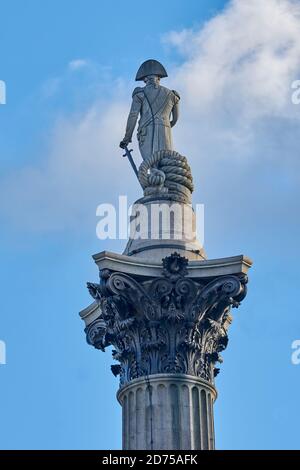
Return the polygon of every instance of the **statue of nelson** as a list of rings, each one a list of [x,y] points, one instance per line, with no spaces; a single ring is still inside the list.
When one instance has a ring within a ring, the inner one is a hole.
[[[125,136],[119,146],[124,149],[131,141],[138,117],[140,116],[137,133],[140,151],[143,159],[146,160],[152,156],[153,152],[160,150],[173,150],[171,128],[177,123],[179,111],[178,106],[180,98],[178,93],[160,85],[160,79],[168,76],[166,71],[162,64],[155,60],[148,60],[140,66],[136,76],[136,81],[144,81],[146,86],[135,88],[132,95],[132,104],[128,118]]]

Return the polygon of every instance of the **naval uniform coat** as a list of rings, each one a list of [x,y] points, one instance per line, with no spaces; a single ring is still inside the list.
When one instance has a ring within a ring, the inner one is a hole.
[[[178,117],[178,103],[180,98],[178,93],[160,85],[149,84],[144,87],[137,87],[133,92],[132,98],[132,103],[127,123],[125,138],[129,143],[131,141],[133,132],[138,118],[140,116],[137,133],[140,151],[144,160],[149,159],[154,152],[160,150],[173,150],[171,130],[171,117],[173,117],[173,126]]]

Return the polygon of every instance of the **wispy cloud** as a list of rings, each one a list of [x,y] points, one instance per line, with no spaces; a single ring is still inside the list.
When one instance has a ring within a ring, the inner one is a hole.
[[[245,207],[253,213],[252,222],[260,217],[268,224],[268,217],[261,203],[262,199],[270,215],[275,204],[282,215],[292,194],[299,196],[299,176],[298,142],[300,127],[300,108],[291,103],[291,83],[300,77],[300,16],[299,3],[291,0],[250,0],[233,0],[223,11],[197,30],[174,31],[166,35],[164,41],[179,51],[182,57],[180,65],[169,71],[169,85],[178,90],[182,97],[182,116],[175,130],[175,144],[178,151],[188,156],[192,164],[197,190],[195,198],[220,208],[220,215],[228,225],[237,219],[242,220]],[[102,100],[95,97],[94,104],[84,111],[58,119],[54,127],[48,152],[41,156],[41,167],[25,168],[9,177],[1,179],[1,212],[16,223],[26,223],[31,229],[48,230],[82,226],[82,221],[86,214],[94,214],[95,205],[104,200],[108,201],[121,191],[123,181],[132,190],[130,170],[117,156],[118,142],[123,135],[130,97],[130,87],[122,80],[116,80],[111,88],[107,88],[109,98]],[[77,59],[70,62],[69,69],[76,70],[86,65],[85,59]],[[278,188],[285,188],[278,198]],[[24,214],[24,220],[20,219],[20,212]]]
[[[300,106],[295,106],[291,100],[293,81],[300,77],[300,3],[288,0],[249,1],[235,0],[230,2],[225,10],[197,30],[186,30],[168,33],[163,40],[177,49],[182,56],[182,62],[171,74],[173,87],[179,89],[183,97],[181,123],[176,130],[176,142],[178,150],[189,155],[197,182],[195,199],[205,200],[207,207],[213,207],[219,221],[213,224],[229,228],[243,220],[240,230],[252,230],[261,224],[261,228],[271,225],[275,228],[287,229],[287,223],[293,223],[296,209],[296,202],[300,197],[299,183],[300,167],[298,144],[300,129]]]
[[[2,180],[0,189],[1,199],[1,212],[9,219],[24,229],[47,231],[77,228],[95,215],[96,208],[99,203],[109,201],[108,195],[118,191],[118,178],[122,175],[130,179],[128,167],[121,157],[121,151],[118,147],[119,138],[122,134],[124,123],[123,117],[126,113],[127,106],[118,101],[107,104],[99,101],[84,113],[71,117],[62,117],[58,119],[52,132],[50,147],[45,155],[40,155],[40,164],[33,167],[26,167]]]
[[[74,59],[70,61],[68,65],[69,69],[74,71],[89,66],[90,62],[86,59]]]
[[[177,69],[175,80],[183,94],[189,116],[216,115],[227,118],[227,122],[244,127],[245,120],[247,125],[259,118],[270,117],[300,118],[297,110],[291,103],[291,87],[293,80],[299,77],[300,67],[300,3],[288,0],[269,0],[265,3],[258,0],[245,1],[233,0],[223,12],[211,20],[200,30],[186,30],[167,34],[164,40],[175,47],[182,53],[184,61]]]

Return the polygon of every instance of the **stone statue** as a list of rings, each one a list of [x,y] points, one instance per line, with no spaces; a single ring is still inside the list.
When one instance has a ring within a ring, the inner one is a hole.
[[[147,160],[152,156],[154,152],[162,150],[173,150],[171,129],[176,123],[178,119],[178,105],[180,98],[178,93],[160,85],[160,78],[167,77],[167,73],[162,64],[155,60],[148,60],[140,66],[136,76],[136,81],[144,81],[146,85],[142,87],[135,88],[132,95],[132,103],[130,112],[128,118],[125,136],[119,146],[124,149],[131,141],[138,117],[140,116],[138,127],[137,136],[140,150],[143,160]]]
[[[145,197],[170,200],[190,203],[193,190],[193,183],[191,171],[186,158],[173,149],[171,128],[176,124],[179,114],[179,102],[180,98],[178,93],[160,85],[160,79],[168,76],[162,64],[155,60],[147,60],[140,67],[136,75],[136,81],[145,81],[145,87],[136,87],[133,92],[131,109],[128,117],[126,131],[124,138],[120,143],[120,147],[125,149],[125,153],[143,189]],[[143,161],[138,170],[137,169],[128,146],[131,141],[136,124],[139,117],[137,136],[140,150]]]

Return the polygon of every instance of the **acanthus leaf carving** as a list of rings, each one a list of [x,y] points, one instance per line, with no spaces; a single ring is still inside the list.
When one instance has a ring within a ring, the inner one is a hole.
[[[188,277],[187,263],[178,253],[164,260],[163,277],[142,281],[122,273],[106,273],[105,279],[99,285],[89,283],[88,287],[91,294],[100,304],[101,316],[86,329],[88,342],[103,351],[108,345],[114,345],[113,358],[120,363],[112,366],[113,373],[120,376],[121,385],[125,384],[135,378],[160,373],[179,373],[192,375],[203,378],[213,383],[218,371],[214,364],[222,361],[220,354],[228,345],[227,331],[231,322],[230,307],[237,307],[246,294],[247,276],[220,276],[209,282],[198,282]]]

